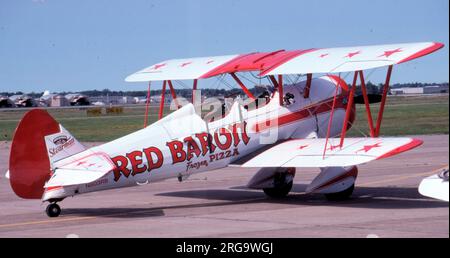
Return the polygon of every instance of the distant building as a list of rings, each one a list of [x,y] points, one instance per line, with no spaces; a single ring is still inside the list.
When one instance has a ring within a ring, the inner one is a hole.
[[[431,85],[433,86],[419,87],[413,87],[395,88],[390,90],[393,96],[394,95],[398,95],[419,94],[434,94],[445,93],[449,93],[449,89],[448,85]]]
[[[134,104],[134,98],[130,96],[110,96],[106,95],[108,96],[96,96],[90,97],[91,102],[94,103],[103,103],[108,105],[111,104],[115,105],[120,104]]]
[[[51,100],[50,106],[53,107],[57,107],[68,106],[70,105],[69,100],[64,96],[60,95],[56,95],[52,97]]]
[[[161,95],[157,95],[155,96],[151,96],[150,98],[150,102],[153,103],[160,103],[162,99]],[[170,103],[172,100],[172,96],[169,94],[165,94],[165,98],[164,100],[165,104],[170,104]],[[143,99],[146,100],[146,98]]]
[[[423,94],[423,92],[424,92],[422,87],[405,87],[403,88],[399,88],[391,89],[391,93],[394,95],[398,95],[413,94]]]
[[[118,104],[132,104],[134,100],[133,97],[129,96],[122,96],[122,97],[118,99]]]
[[[43,95],[39,98],[39,102],[40,106],[49,107],[54,107],[69,106],[70,104],[69,100],[64,96],[59,94],[50,93],[49,91],[45,91]]]
[[[445,93],[449,93],[449,86],[447,85],[431,85],[433,86],[428,86],[424,87],[424,94],[432,94]]]

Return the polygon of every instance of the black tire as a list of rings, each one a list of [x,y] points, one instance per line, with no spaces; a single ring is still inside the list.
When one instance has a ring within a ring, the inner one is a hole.
[[[61,211],[61,209],[59,205],[55,203],[51,203],[53,204],[49,204],[46,209],[46,214],[50,217],[58,217],[60,215]]]
[[[272,198],[283,198],[287,196],[291,190],[293,185],[293,181],[291,181],[291,182],[278,185],[277,187],[271,188],[264,188],[263,190],[266,195]]]
[[[330,201],[340,201],[349,199],[349,198],[352,194],[354,190],[355,186],[353,183],[349,188],[340,192],[325,194],[325,197]]]

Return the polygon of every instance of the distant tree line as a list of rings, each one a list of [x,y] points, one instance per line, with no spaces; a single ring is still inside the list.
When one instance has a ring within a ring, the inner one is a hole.
[[[142,97],[146,97],[147,93],[147,90],[139,91],[117,91],[106,89],[101,90],[90,90],[78,92],[61,92],[58,94],[64,95],[74,93],[79,93],[90,97],[103,96],[121,96]],[[201,90],[202,96],[211,97],[220,96],[229,97],[233,97],[244,94],[240,88],[226,89],[222,89],[202,88]],[[436,85],[448,86],[449,82],[443,83],[420,83],[416,82],[414,83],[398,83],[390,85],[390,88],[417,87],[422,87]],[[367,92],[374,94],[381,93],[383,86],[382,82],[378,85],[371,83],[370,81],[366,83]],[[175,89],[177,96],[181,96],[187,98],[191,98],[192,94],[192,89]],[[273,90],[272,86],[264,86],[254,87],[249,90],[256,96],[262,93],[266,89]],[[0,92],[0,96],[22,95],[26,93],[19,91],[17,92]],[[33,98],[38,98],[42,96],[44,92],[33,92],[25,94]],[[162,90],[150,90],[150,96],[161,95]],[[356,94],[361,94],[361,88],[357,85]],[[171,95],[170,91],[166,90],[166,95]]]

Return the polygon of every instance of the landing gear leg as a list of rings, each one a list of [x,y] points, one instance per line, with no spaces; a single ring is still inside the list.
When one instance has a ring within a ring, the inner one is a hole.
[[[61,209],[59,205],[55,202],[50,204],[49,204],[46,209],[46,214],[50,217],[58,217],[60,214],[61,213]]]

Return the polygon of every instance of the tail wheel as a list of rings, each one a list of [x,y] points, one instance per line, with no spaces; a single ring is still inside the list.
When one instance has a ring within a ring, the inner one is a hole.
[[[49,204],[46,209],[46,214],[50,217],[58,217],[60,215],[61,211],[61,209],[59,205],[55,203],[51,203],[53,204]]]
[[[332,193],[325,194],[325,197],[330,201],[340,201],[349,199],[349,198],[352,194],[354,190],[355,186],[353,183],[350,187],[340,192]]]

